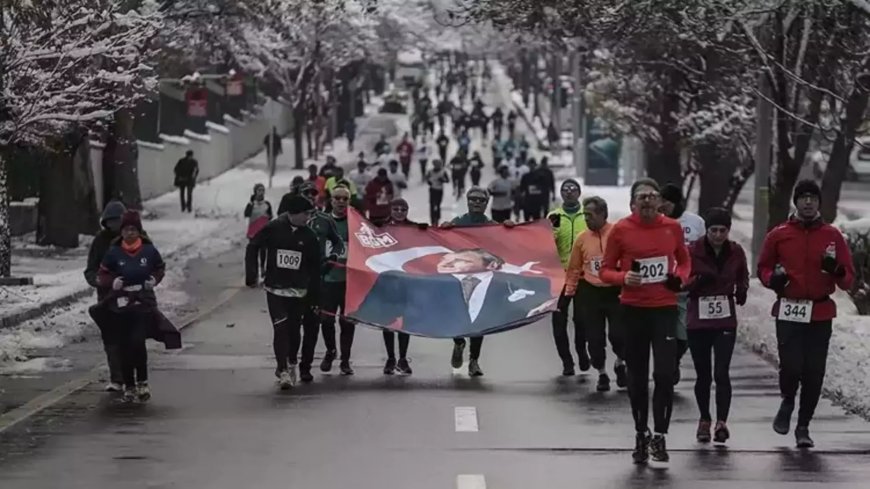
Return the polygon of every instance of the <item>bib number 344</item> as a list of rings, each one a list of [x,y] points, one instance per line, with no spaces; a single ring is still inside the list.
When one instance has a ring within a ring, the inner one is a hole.
[[[813,302],[808,300],[796,300],[781,298],[779,306],[779,312],[777,317],[781,320],[802,323],[810,323],[812,316]]]

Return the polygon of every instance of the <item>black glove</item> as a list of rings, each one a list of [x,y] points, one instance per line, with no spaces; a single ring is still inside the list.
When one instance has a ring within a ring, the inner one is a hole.
[[[641,269],[641,266],[638,260],[633,260],[631,264],[630,270],[631,272],[640,273]]]
[[[825,272],[835,277],[840,278],[845,276],[845,270],[843,266],[838,264],[835,258],[829,255],[825,255],[822,260],[821,269]]]
[[[709,285],[715,282],[716,277],[714,275],[705,273],[695,275],[694,281],[694,287],[704,287]]]
[[[674,292],[681,292],[682,288],[682,281],[679,277],[674,274],[668,273],[666,279],[665,286],[670,290]]]
[[[567,296],[563,294],[564,295],[560,295],[557,305],[558,310],[561,311],[567,311],[570,302],[573,298],[573,296]]]
[[[745,305],[745,304],[747,300],[747,292],[745,291],[738,291],[735,296],[735,301],[737,305],[741,306]]]
[[[429,228],[429,224],[427,223],[418,223],[417,226],[419,230],[423,230],[424,231],[428,229]]]
[[[560,226],[561,216],[558,214],[553,214],[549,216],[548,217],[548,218],[551,224],[554,228],[559,228]]]
[[[789,276],[785,273],[775,272],[771,277],[769,281],[769,288],[770,288],[779,294],[781,294],[787,285],[789,281]]]

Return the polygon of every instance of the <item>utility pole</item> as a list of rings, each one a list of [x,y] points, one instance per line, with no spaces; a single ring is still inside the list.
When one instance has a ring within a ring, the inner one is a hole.
[[[763,71],[759,74],[758,85],[758,95],[756,115],[757,119],[757,132],[755,156],[755,175],[752,250],[754,263],[757,264],[764,238],[768,230],[768,211],[772,136],[773,108],[770,102],[771,91],[767,72]]]

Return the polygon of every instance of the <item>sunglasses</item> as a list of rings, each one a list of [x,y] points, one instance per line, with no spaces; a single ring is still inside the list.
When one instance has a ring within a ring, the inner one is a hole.
[[[333,200],[341,202],[346,202],[350,200],[348,197],[341,197],[335,196],[337,197],[333,197]]]
[[[477,203],[485,203],[489,200],[488,199],[483,197],[469,197],[467,198],[468,202]]]
[[[580,188],[576,186],[570,185],[566,185],[568,186],[565,186],[561,189],[565,192],[580,192]]]

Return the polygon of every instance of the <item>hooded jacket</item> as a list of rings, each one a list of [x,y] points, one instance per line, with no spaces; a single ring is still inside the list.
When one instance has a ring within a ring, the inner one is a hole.
[[[106,205],[101,216],[100,223],[102,228],[96,235],[91,243],[89,250],[86,268],[84,271],[84,276],[87,283],[91,286],[96,288],[98,300],[102,300],[108,293],[110,289],[99,285],[97,279],[101,262],[108,251],[113,241],[119,237],[119,233],[107,227],[106,222],[111,219],[120,219],[126,210],[126,208],[123,203],[113,200]]]

